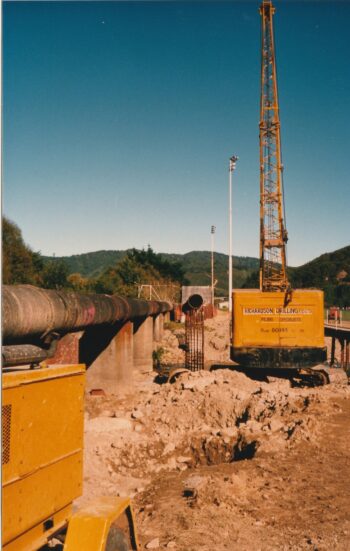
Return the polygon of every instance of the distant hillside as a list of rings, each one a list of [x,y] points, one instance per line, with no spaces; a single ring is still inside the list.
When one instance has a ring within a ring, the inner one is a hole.
[[[323,287],[330,284],[350,283],[350,246],[348,246],[330,253],[326,253],[299,267],[295,268],[291,268],[291,279],[295,287]]]
[[[43,258],[45,262],[52,261],[50,260],[64,261],[68,268],[70,273],[79,273],[85,277],[96,277],[102,273],[107,268],[112,266],[126,255],[126,251],[101,250],[95,252],[59,257],[50,257],[44,256]]]
[[[211,253],[207,251],[194,251],[181,255],[168,255],[182,262],[185,269],[185,275],[192,285],[210,285],[211,281]],[[233,283],[235,287],[239,288],[251,273],[259,267],[259,261],[257,258],[247,257],[233,257]],[[216,295],[228,295],[228,255],[220,253],[214,253],[214,278],[218,280],[216,288]]]
[[[350,306],[350,246],[348,246],[330,253],[326,253],[302,266],[294,268],[288,268],[289,278],[294,288],[317,288],[325,290],[325,300],[327,305],[336,304],[340,306]],[[55,257],[55,261],[62,260],[68,265],[69,273],[79,273],[85,277],[95,277],[99,275],[107,268],[112,266],[126,255],[126,251],[103,250],[94,252],[64,257]],[[185,254],[172,254],[162,253],[162,257],[170,261],[179,261],[185,269],[185,276],[188,280],[190,285],[210,285],[211,279],[211,253],[207,251],[193,251]],[[234,287],[258,287],[258,277],[259,259],[250,257],[233,257],[233,281]],[[221,253],[215,253],[214,258],[215,264],[215,277],[218,281],[216,288],[216,296],[224,296],[228,294],[228,256]],[[49,257],[44,257],[46,261],[53,259]]]
[[[330,253],[326,253],[307,263],[302,266],[290,269],[290,277],[292,284],[295,288],[316,288],[323,289],[325,293],[325,302],[327,306],[336,305],[343,307],[350,307],[350,246],[348,246]]]
[[[112,266],[126,255],[126,251],[103,250],[94,252],[62,257],[44,257],[44,261],[54,260],[59,261],[64,261],[68,267],[69,273],[79,273],[85,277],[96,277],[102,273],[105,269]],[[189,281],[189,285],[210,285],[211,279],[211,253],[207,251],[193,251],[185,254],[172,254],[162,253],[162,257],[170,261],[176,261],[181,262],[185,270],[185,276]],[[234,286],[240,287],[250,274],[259,267],[259,262],[257,258],[247,257],[233,257],[233,272]],[[227,295],[228,291],[228,256],[220,253],[215,253],[214,257],[215,277],[218,281],[217,286],[217,295]]]
[[[316,288],[324,290],[325,294],[325,302],[327,306],[336,305],[343,307],[350,307],[350,246],[348,246],[330,253],[326,253],[299,267],[288,267],[288,276],[293,288]],[[258,271],[254,271],[248,277],[243,286],[247,288],[258,288]]]

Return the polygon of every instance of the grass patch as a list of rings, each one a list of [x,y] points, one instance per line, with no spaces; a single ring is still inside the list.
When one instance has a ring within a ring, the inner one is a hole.
[[[341,316],[343,321],[350,321],[350,310],[342,310],[341,312]],[[324,318],[326,321],[327,317],[327,309],[325,309],[324,312]]]
[[[345,321],[350,321],[350,312],[348,309],[347,311],[343,310],[341,316],[342,314],[342,319]]]
[[[169,322],[165,322],[164,325],[164,329],[170,330],[171,331],[175,331],[179,329],[183,329],[185,328],[185,324],[181,322],[177,322],[171,321]]]

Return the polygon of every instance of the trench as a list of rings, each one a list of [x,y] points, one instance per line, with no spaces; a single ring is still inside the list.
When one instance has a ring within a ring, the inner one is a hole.
[[[191,442],[190,451],[191,460],[187,462],[188,468],[195,468],[201,466],[215,466],[226,463],[230,463],[254,458],[259,447],[259,441],[255,438],[247,437],[240,433],[237,437],[230,439],[219,437],[199,438]]]

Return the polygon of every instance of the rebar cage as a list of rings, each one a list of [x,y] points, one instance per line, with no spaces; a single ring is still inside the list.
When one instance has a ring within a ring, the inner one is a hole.
[[[204,311],[202,307],[198,309],[193,309],[186,312],[185,323],[185,340],[186,344],[185,351],[185,367],[191,371],[198,371],[204,369]]]

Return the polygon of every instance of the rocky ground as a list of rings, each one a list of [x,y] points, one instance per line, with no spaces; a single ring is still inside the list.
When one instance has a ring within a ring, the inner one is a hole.
[[[159,384],[152,373],[140,378],[132,395],[120,397],[110,396],[86,396],[84,499],[103,494],[132,496],[141,549],[175,549],[179,551],[246,550],[344,550],[350,548],[350,452],[347,445],[350,434],[350,387],[341,382],[317,388],[291,388],[289,381],[273,379],[268,382],[255,381],[238,372],[228,369],[181,374],[174,383]],[[206,361],[226,361],[228,353],[228,317],[222,315],[206,322]],[[166,331],[161,346],[165,348],[164,362],[181,363],[183,356],[173,331]]]

